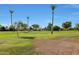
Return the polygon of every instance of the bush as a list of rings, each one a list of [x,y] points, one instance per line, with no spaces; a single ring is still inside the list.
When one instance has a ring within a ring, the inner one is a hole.
[[[59,31],[60,29],[60,27],[58,26],[54,26],[53,29],[55,31]]]
[[[6,31],[6,28],[3,26],[1,26],[0,29],[0,31]]]
[[[62,24],[63,29],[67,31],[71,28],[72,24],[72,22],[71,21],[67,21],[63,23]]]
[[[79,31],[79,22],[77,25],[76,23],[75,29]]]
[[[9,28],[9,31],[15,31],[15,28],[12,24]]]

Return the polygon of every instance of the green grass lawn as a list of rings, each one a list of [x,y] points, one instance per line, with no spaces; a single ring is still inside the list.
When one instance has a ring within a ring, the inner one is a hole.
[[[0,32],[0,54],[35,54],[34,50],[33,52],[33,48],[34,48],[32,44],[33,40],[36,40],[41,39],[39,40],[48,39],[52,39],[52,40],[60,38],[72,38],[76,39],[79,38],[79,32],[77,31],[66,31],[54,32],[54,34],[52,34],[48,31],[40,31],[42,32],[38,31],[33,32],[35,31],[31,32],[19,32],[19,39],[17,39],[17,36],[16,32]]]
[[[66,31],[54,32],[54,34],[52,34],[48,31],[34,31],[32,32],[19,32],[19,34],[20,38],[27,39],[43,39],[41,38],[46,39],[50,39],[62,37],[71,37],[69,38],[73,37],[71,38],[77,37],[75,38],[79,37],[79,31]],[[0,39],[17,39],[17,35],[16,32],[0,32]]]

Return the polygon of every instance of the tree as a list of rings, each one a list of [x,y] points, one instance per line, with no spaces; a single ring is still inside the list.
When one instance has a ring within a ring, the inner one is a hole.
[[[8,26],[5,26],[7,32],[9,30]]]
[[[18,27],[18,29],[18,30],[23,31],[23,30],[27,30],[27,24],[22,22],[23,21],[18,21],[20,22],[16,22],[14,23],[15,29],[16,27],[16,23]],[[17,30],[17,29],[16,29],[16,30]]]
[[[9,10],[11,17],[11,26],[13,22],[12,15],[13,17],[13,13],[14,11],[13,10]]]
[[[6,28],[4,26],[0,25],[0,31],[6,31]]]
[[[39,29],[39,25],[37,24],[33,24],[32,27],[34,31],[40,30]]]
[[[52,15],[52,23],[51,30],[51,34],[53,34],[53,28],[54,18],[54,14],[56,7],[56,5],[51,5]]]
[[[54,26],[53,29],[55,31],[59,31],[60,29],[60,27],[58,26]]]
[[[14,28],[17,32],[17,39],[19,39],[19,31],[22,31],[27,29],[27,24],[26,24],[21,21],[17,22],[16,22],[11,26],[15,26],[11,28]]]
[[[65,30],[69,30],[70,29],[72,25],[71,21],[67,21],[63,23],[62,22],[62,26]]]
[[[78,25],[77,23],[75,28],[79,31],[79,23]]]
[[[29,33],[29,17],[27,17],[27,21],[28,31]]]
[[[31,26],[29,28],[30,31],[33,30]]]
[[[47,31],[47,27],[45,27],[41,29],[44,31]]]
[[[17,34],[17,39],[19,39],[19,29],[18,22],[16,22],[15,21],[14,26],[17,31],[16,30]]]
[[[15,27],[12,25],[10,25],[9,30],[10,31],[15,31]]]
[[[0,32],[1,30],[2,24],[1,26],[0,24]]]
[[[50,23],[48,23],[47,30],[50,31],[51,31],[51,28],[52,24]]]

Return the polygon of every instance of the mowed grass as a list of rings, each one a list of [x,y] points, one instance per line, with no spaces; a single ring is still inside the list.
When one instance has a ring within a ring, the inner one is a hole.
[[[17,39],[17,33],[15,32],[0,32],[0,54],[8,54],[12,55],[10,54],[15,55],[13,54],[17,55],[22,54],[20,55],[24,54],[22,55],[27,54],[25,55],[30,54],[37,54],[33,51],[34,47],[33,44],[32,44],[34,40],[38,40],[38,39],[42,40],[47,39],[45,40],[49,39],[53,39],[51,40],[62,38],[70,38],[79,39],[79,32],[77,31],[63,31],[55,32],[52,34],[48,31],[36,31],[26,32],[22,31],[24,32],[19,32],[19,39]]]
[[[55,32],[52,34],[51,35],[50,31],[33,31],[29,32],[19,32],[19,37],[25,39],[48,39],[59,38],[60,36],[60,38],[64,37],[68,38],[66,37],[70,38],[68,37],[73,38],[75,38],[73,37],[78,38],[79,36],[79,31],[63,31]],[[16,38],[17,40],[17,33],[15,32],[0,32],[0,39],[12,39]]]

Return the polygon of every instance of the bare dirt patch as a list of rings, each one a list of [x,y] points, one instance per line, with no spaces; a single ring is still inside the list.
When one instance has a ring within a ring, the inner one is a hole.
[[[35,40],[33,43],[33,44],[35,47],[35,52],[36,52],[41,55],[79,55],[79,40],[75,39],[69,39],[65,38],[67,39],[63,39],[51,40]]]

